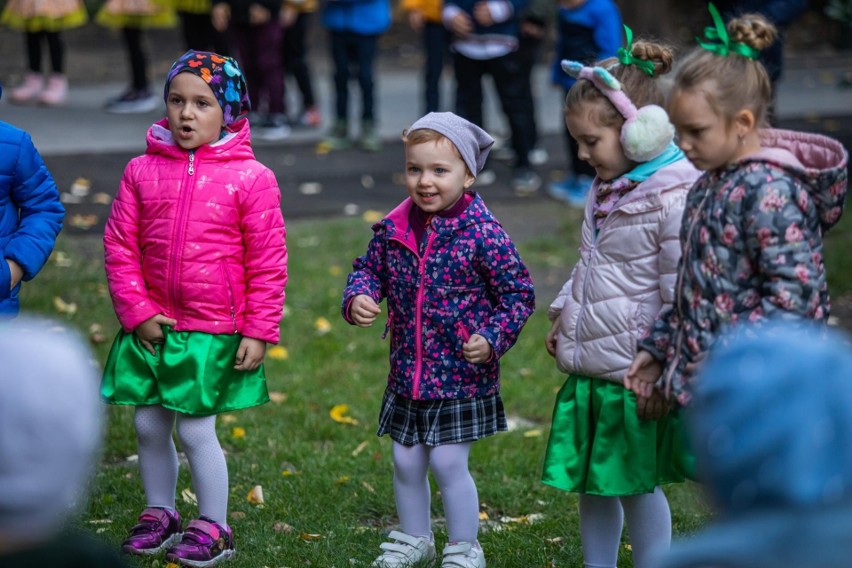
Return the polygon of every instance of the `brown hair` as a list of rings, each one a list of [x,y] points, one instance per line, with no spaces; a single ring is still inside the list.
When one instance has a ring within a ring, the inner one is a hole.
[[[771,83],[765,69],[760,62],[733,52],[723,56],[697,46],[687,55],[675,76],[672,93],[684,90],[700,90],[705,96],[711,108],[720,116],[730,122],[740,110],[746,109],[752,112],[758,125],[765,126],[772,97]],[[730,21],[726,27],[730,41],[744,44],[759,51],[769,47],[777,37],[777,30],[766,18],[758,14],[745,14]]]
[[[624,91],[637,108],[653,104],[662,106],[665,102],[665,97],[657,81],[658,77],[671,71],[674,59],[673,49],[668,46],[660,43],[639,40],[633,43],[631,52],[634,57],[654,64],[654,76],[650,76],[633,64],[622,64],[615,58],[609,58],[594,64],[608,70],[621,84]],[[565,99],[564,114],[569,114],[584,104],[598,104],[595,120],[603,126],[621,127],[625,119],[605,96],[591,81],[580,79],[570,89]]]

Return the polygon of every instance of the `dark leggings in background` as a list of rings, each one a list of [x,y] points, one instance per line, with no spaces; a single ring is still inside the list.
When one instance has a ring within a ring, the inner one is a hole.
[[[374,83],[373,68],[376,51],[378,35],[364,35],[351,32],[330,31],[332,57],[335,66],[334,79],[336,98],[336,118],[344,122],[347,118],[349,98],[348,86],[351,67],[356,66],[358,81],[362,94],[362,106],[361,119],[367,121],[374,121]]]
[[[131,78],[132,88],[137,91],[147,91],[149,86],[147,75],[147,58],[142,44],[143,34],[143,30],[139,28],[125,27],[122,30],[122,35],[125,43],[131,74]]]
[[[311,20],[309,12],[299,13],[292,26],[286,29],[284,33],[282,54],[285,73],[291,74],[294,78],[301,94],[303,111],[315,106],[316,102],[311,80],[310,71],[307,61],[307,35]]]
[[[42,51],[42,45],[43,41],[47,43],[49,53],[52,73],[61,74],[64,72],[64,52],[62,40],[59,32],[55,32],[40,31],[38,32],[25,32],[25,39],[26,49],[28,60],[28,70],[35,73],[41,73]]]

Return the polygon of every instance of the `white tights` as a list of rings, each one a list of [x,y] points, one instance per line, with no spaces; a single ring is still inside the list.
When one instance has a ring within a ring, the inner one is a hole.
[[[653,493],[616,497],[608,497],[583,494],[579,494],[580,528],[585,568],[616,568],[617,559],[624,519],[626,518],[635,568],[648,568],[658,552],[669,548],[671,543],[671,517],[667,499],[660,487],[656,487]]]
[[[479,523],[479,505],[476,485],[468,469],[468,459],[472,443],[451,444],[431,447],[424,445],[406,446],[393,442],[393,449],[395,498],[402,531],[410,535],[431,537],[431,522],[430,513],[431,493],[427,473],[431,467],[441,494],[450,542],[467,542],[476,543]]]
[[[227,525],[228,485],[227,463],[215,432],[215,416],[193,417],[157,406],[137,406],[135,416],[135,425],[137,436],[140,472],[148,506],[174,509],[178,472],[178,457],[172,434],[176,422],[178,438],[189,462],[191,477],[198,501],[199,513],[223,525]]]

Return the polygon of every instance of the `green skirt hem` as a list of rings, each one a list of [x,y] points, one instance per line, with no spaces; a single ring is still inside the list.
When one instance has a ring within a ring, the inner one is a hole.
[[[152,406],[157,405],[162,407],[185,415],[198,417],[215,415],[238,411],[261,406],[269,402],[269,399],[255,403],[238,406],[221,408],[208,412],[199,412],[192,410],[185,410],[166,403],[158,402],[160,401],[146,402],[132,401],[124,402],[104,399],[103,403],[116,406]]]

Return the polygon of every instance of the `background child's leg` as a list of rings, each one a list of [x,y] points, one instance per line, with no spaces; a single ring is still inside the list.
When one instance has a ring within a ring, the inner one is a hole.
[[[128,61],[131,71],[131,76],[132,88],[137,91],[148,91],[147,65],[147,61],[142,42],[142,37],[143,31],[138,28],[125,27],[121,29],[127,51]]]
[[[450,542],[465,542],[476,543],[479,525],[479,505],[477,488],[468,468],[468,460],[472,443],[465,443],[441,445],[431,448],[429,456],[430,466],[440,489],[448,528],[448,538]]]
[[[623,513],[621,504],[618,497],[609,497],[583,494],[579,494],[580,529],[585,568],[616,568],[618,552],[623,524]]]
[[[55,74],[64,74],[64,48],[61,36],[59,32],[45,32],[50,57],[51,67],[51,71]]]
[[[430,517],[431,491],[427,475],[429,463],[429,457],[426,446],[421,445],[407,446],[394,442],[393,447],[394,475],[394,491],[398,514],[402,531],[413,536],[431,538],[431,521]]]
[[[33,73],[40,73],[42,56],[41,45],[44,32],[25,32],[25,41],[27,56],[27,70]]]
[[[620,497],[622,503],[628,528],[634,563],[634,568],[647,568],[651,566],[651,561],[658,550],[667,550],[671,544],[671,515],[666,496],[660,487],[656,487],[653,493]]]
[[[148,506],[175,509],[175,499],[178,471],[178,458],[172,435],[175,419],[175,412],[158,406],[140,406],[136,408],[134,423],[137,437],[140,473]]]
[[[358,81],[362,96],[362,114],[361,112],[362,123],[375,120],[374,72],[373,71],[377,45],[377,36],[373,35],[356,35],[353,41],[353,47],[355,48],[358,68]]]
[[[227,464],[215,430],[216,416],[194,417],[181,414],[178,418],[177,425],[178,437],[189,463],[193,486],[197,496],[200,515],[211,519],[223,526],[227,526],[228,486],[228,473]]]

